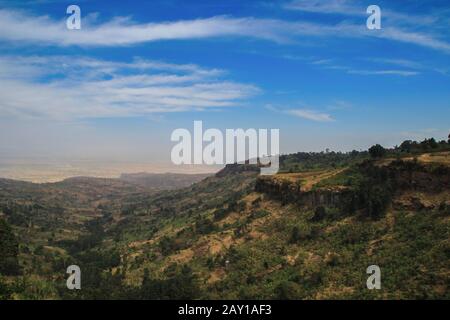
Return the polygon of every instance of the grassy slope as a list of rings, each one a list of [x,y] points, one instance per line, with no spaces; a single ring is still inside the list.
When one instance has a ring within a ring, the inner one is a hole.
[[[449,248],[449,214],[436,209],[441,201],[449,198],[448,190],[440,195],[421,195],[434,202],[436,208],[420,211],[389,208],[385,216],[376,221],[356,215],[348,216],[336,209],[328,209],[326,218],[320,222],[311,221],[314,212],[291,205],[283,206],[255,192],[245,193],[237,201],[243,204],[238,211],[231,211],[224,219],[214,219],[214,210],[203,210],[202,217],[214,222],[214,229],[206,234],[196,231],[195,222],[198,218],[178,218],[161,232],[180,244],[179,249],[161,254],[158,238],[151,242],[133,243],[126,254],[137,262],[128,268],[127,279],[130,284],[138,284],[145,268],[149,268],[155,277],[164,277],[164,270],[174,263],[191,265],[205,291],[203,298],[433,298],[449,298],[447,289]],[[343,170],[335,170],[307,175],[283,174],[274,179],[290,179],[301,176],[305,185],[319,182],[318,176],[329,182],[343,181],[343,177],[338,176]],[[383,271],[383,291],[368,291],[365,286],[367,265],[378,264]],[[292,231],[295,226],[300,230],[300,240],[292,241]],[[197,192],[212,187],[199,183]],[[351,170],[344,179],[354,178]],[[227,186],[227,178],[221,182]],[[189,199],[191,194],[183,194]],[[398,198],[405,198],[403,193]]]
[[[140,287],[146,269],[153,279],[166,279],[175,265],[189,264],[197,278],[201,291],[200,298],[292,298],[296,299],[359,298],[450,298],[448,289],[450,244],[448,212],[439,209],[437,204],[450,199],[448,190],[441,194],[414,193],[397,195],[393,203],[402,203],[414,196],[432,204],[419,211],[405,206],[390,206],[386,214],[377,220],[346,214],[334,208],[327,208],[325,217],[320,221],[312,221],[313,210],[299,208],[292,204],[282,205],[252,190],[257,176],[254,171],[217,177],[210,177],[186,189],[149,194],[141,190],[107,187],[109,192],[98,194],[94,190],[105,190],[105,186],[94,186],[92,190],[82,185],[34,189],[35,185],[21,184],[2,189],[3,202],[16,198],[15,203],[22,205],[38,204],[43,207],[32,208],[33,224],[13,225],[21,243],[20,261],[26,277],[8,277],[10,282],[25,281],[21,292],[12,297],[19,298],[61,298],[60,289],[65,283],[65,264],[54,261],[76,261],[84,269],[87,260],[79,258],[87,254],[115,251],[120,257],[120,262],[102,267],[103,273],[122,275],[121,282],[131,287]],[[341,170],[346,165],[327,165],[321,168],[313,167],[314,174],[287,174],[280,178],[299,179],[310,188],[320,185],[348,183],[349,178],[356,180],[360,178],[357,172]],[[85,222],[98,220],[102,228],[102,236],[87,247],[76,251],[61,240],[77,240],[90,233]],[[372,264],[378,264],[382,270],[382,290],[366,290],[366,267]],[[448,155],[421,157],[425,159],[448,159]],[[290,161],[290,166],[295,168],[295,162]]]

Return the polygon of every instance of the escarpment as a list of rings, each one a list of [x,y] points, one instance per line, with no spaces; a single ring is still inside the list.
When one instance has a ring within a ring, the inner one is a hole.
[[[416,161],[409,161],[395,160],[385,167],[380,169],[387,170],[388,179],[392,180],[395,185],[396,189],[400,191],[405,190],[412,190],[433,193],[441,192],[450,189],[450,168],[448,165],[440,164],[433,164],[433,165],[421,163]]]
[[[395,160],[386,165],[378,165],[372,161],[366,161],[356,166],[353,170],[358,172],[360,178],[356,181],[339,184],[335,183],[321,183],[319,187],[303,188],[304,181],[284,178],[284,175],[258,177],[255,186],[255,191],[263,193],[274,199],[286,204],[290,203],[309,208],[321,206],[347,208],[350,204],[357,207],[361,207],[358,203],[381,194],[389,199],[396,195],[409,191],[433,194],[450,191],[450,168],[445,165],[432,165],[411,161]],[[346,172],[341,172],[345,178]]]
[[[340,205],[346,198],[350,197],[351,191],[346,187],[324,188],[302,191],[301,183],[284,180],[280,180],[269,177],[259,177],[256,182],[255,187],[255,191],[263,193],[276,200],[280,201],[284,204],[291,203],[301,206],[312,208],[320,205],[334,207],[340,206]]]

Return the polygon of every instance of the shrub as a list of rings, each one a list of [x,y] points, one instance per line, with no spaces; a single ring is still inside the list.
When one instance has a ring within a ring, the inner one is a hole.
[[[215,210],[213,214],[214,216],[214,220],[217,221],[221,220],[228,216],[230,212],[231,211],[229,211],[225,209],[222,208]]]
[[[324,219],[326,215],[326,208],[323,206],[320,206],[316,207],[314,214],[311,220],[314,221],[320,221]]]
[[[0,218],[0,274],[9,275],[17,275],[20,271],[20,269],[17,256],[18,256],[18,243],[16,238],[10,226],[7,222]]]
[[[445,215],[450,215],[450,206],[444,201],[442,201],[439,205],[438,210]]]
[[[331,266],[335,266],[340,263],[340,258],[339,254],[332,252],[328,252],[325,256],[324,261],[327,265]]]
[[[369,153],[372,158],[379,158],[383,157],[386,153],[386,149],[381,146],[382,145],[377,144],[369,148]]]
[[[309,225],[304,224],[300,224],[293,227],[291,233],[290,243],[297,243],[304,240],[308,240],[313,238],[317,232],[317,230],[313,228]]]
[[[251,202],[253,203],[251,203],[253,208],[257,208],[260,207],[261,199],[262,201],[261,197],[260,197],[256,198],[256,199]]]
[[[189,300],[198,298],[201,294],[201,291],[196,277],[193,273],[191,268],[186,265],[182,266],[180,271],[176,270],[173,270],[167,279],[152,279],[146,274],[139,292],[139,298],[144,299],[149,299],[153,300],[158,299],[164,300],[168,299],[181,300]]]
[[[250,220],[258,219],[264,217],[271,214],[269,212],[265,210],[257,210],[259,211],[255,211],[250,214],[249,219]]]
[[[11,294],[13,293],[10,287],[7,283],[3,281],[2,277],[0,275],[0,300],[6,300],[11,298]]]
[[[305,294],[301,286],[294,282],[290,281],[286,281],[284,282],[283,282],[279,285],[278,286],[275,291],[276,295],[276,298],[282,300],[292,300],[301,299],[305,297]]]
[[[195,224],[195,229],[198,234],[208,234],[216,230],[216,226],[214,224],[210,219],[204,218],[200,218],[200,220],[197,220]]]

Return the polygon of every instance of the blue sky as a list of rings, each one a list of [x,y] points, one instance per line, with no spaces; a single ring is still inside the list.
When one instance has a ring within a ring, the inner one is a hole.
[[[205,128],[280,128],[282,152],[361,149],[376,143],[392,146],[406,139],[421,139],[432,136],[442,139],[448,136],[450,113],[450,4],[446,1],[302,1],[112,1],[0,0],[0,154],[5,157],[23,157],[100,158],[165,162],[170,160],[170,133],[178,127],[191,128],[194,120],[203,120]],[[66,9],[71,3],[81,7],[82,30],[68,30],[65,25]],[[371,4],[379,5],[382,13],[382,30],[366,29],[366,7]]]

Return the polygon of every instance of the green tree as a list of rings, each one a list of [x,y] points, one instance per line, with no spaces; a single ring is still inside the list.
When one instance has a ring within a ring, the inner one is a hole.
[[[382,145],[377,144],[369,148],[369,153],[372,158],[382,158],[386,153],[386,149],[381,146]]]
[[[411,151],[413,147],[413,141],[409,140],[406,140],[402,142],[400,146],[400,150],[403,152],[407,152],[407,153],[411,152]]]
[[[172,299],[178,300],[183,299],[195,299],[199,298],[201,294],[201,290],[199,286],[198,280],[193,273],[191,268],[184,264],[180,269],[175,271],[168,279],[151,279],[147,272],[144,276],[144,280],[140,289],[139,297],[142,299],[152,299],[150,300],[161,299],[163,300]]]
[[[0,300],[6,300],[10,299],[12,292],[11,288],[8,285],[2,278],[0,275]]]
[[[300,285],[294,282],[290,281],[286,281],[279,284],[275,290],[276,296],[277,299],[282,300],[292,300],[301,299],[305,297],[305,295],[304,291]]]
[[[18,262],[18,243],[16,238],[9,224],[4,220],[0,218],[0,274],[9,275],[17,275],[20,270]]]

